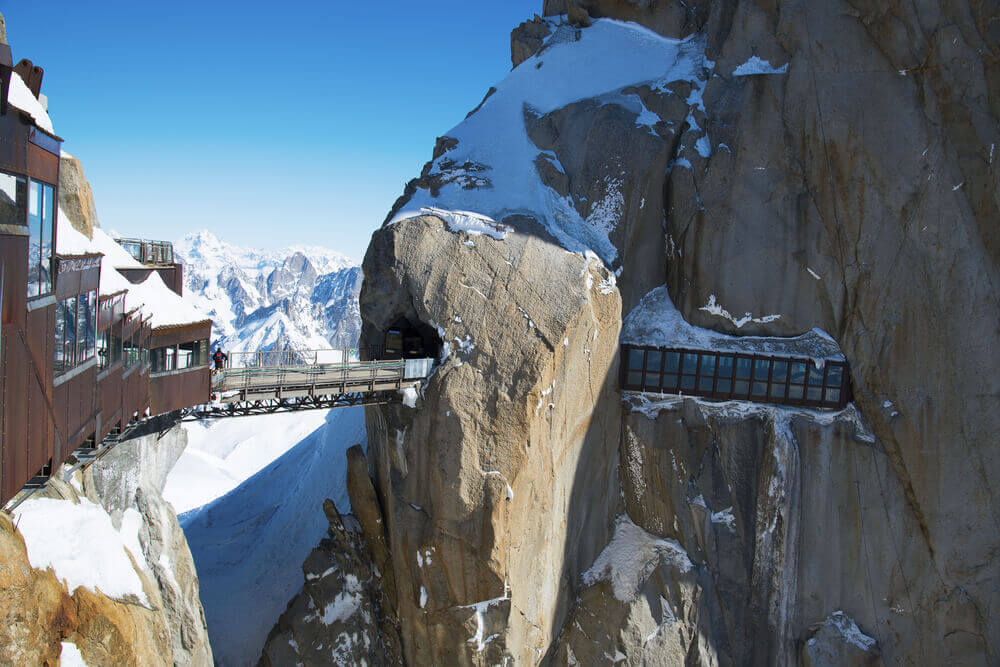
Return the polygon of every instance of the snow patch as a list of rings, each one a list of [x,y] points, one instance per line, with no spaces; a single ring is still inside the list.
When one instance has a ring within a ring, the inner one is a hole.
[[[675,540],[655,537],[633,523],[629,517],[623,514],[617,518],[613,538],[582,577],[583,584],[588,587],[602,580],[611,582],[615,598],[625,603],[635,599],[649,575],[662,563],[676,568],[682,572],[690,571],[692,564],[683,548]]]
[[[716,301],[715,295],[711,294],[706,305],[699,308],[699,310],[727,319],[733,323],[738,329],[749,323],[768,323],[780,319],[781,315],[769,315],[761,317],[753,317],[751,313],[747,312],[743,317],[736,319],[730,312],[723,308]]]
[[[399,391],[402,397],[402,401],[405,406],[411,408],[416,408],[416,403],[418,396],[416,389],[414,387],[410,386]]]
[[[145,568],[145,559],[138,540],[138,532],[143,520],[133,508],[123,514],[120,530],[115,528],[110,515],[101,507],[84,498],[77,504],[64,500],[45,498],[33,499],[29,498],[13,512],[17,528],[24,538],[30,565],[37,569],[51,568],[58,579],[64,581],[70,593],[81,587],[100,592],[114,599],[135,598],[148,608],[149,602],[142,586],[142,580],[135,567]]]
[[[761,59],[757,56],[752,56],[746,61],[737,67],[733,72],[733,76],[743,76],[763,74],[786,74],[788,69],[787,63],[778,68],[774,67],[769,61]]]
[[[65,641],[61,643],[61,651],[59,661],[61,667],[87,667],[87,664],[75,643]]]

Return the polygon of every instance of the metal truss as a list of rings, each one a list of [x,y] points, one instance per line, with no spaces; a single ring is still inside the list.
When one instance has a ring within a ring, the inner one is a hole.
[[[305,410],[326,409],[382,404],[400,400],[396,392],[359,392],[320,396],[310,396],[254,400],[222,404],[207,404],[193,407],[182,411],[181,420],[188,421],[280,413]]]

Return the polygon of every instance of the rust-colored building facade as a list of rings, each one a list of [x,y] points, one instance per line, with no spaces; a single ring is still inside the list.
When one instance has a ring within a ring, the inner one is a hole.
[[[208,352],[211,320],[153,326],[156,303],[145,304],[154,314],[126,305],[129,289],[101,294],[102,253],[64,254],[57,253],[57,211],[61,139],[40,125],[39,115],[9,103],[16,82],[22,107],[28,90],[37,103],[43,71],[26,60],[13,67],[9,47],[0,44],[0,504],[6,504],[33,478],[44,479],[79,448],[95,448],[110,434],[147,415],[170,412],[208,401],[211,389]],[[182,289],[182,269],[170,252],[169,261],[158,261],[153,268],[179,296]],[[125,278],[135,284],[142,282],[141,269]]]

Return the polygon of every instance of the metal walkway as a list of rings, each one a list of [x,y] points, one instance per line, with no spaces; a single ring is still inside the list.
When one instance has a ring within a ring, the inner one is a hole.
[[[422,379],[427,377],[433,366],[433,359],[408,359],[404,360],[355,362],[329,364],[296,364],[285,366],[234,368],[217,371],[212,378],[214,402],[184,410],[183,419],[219,418],[310,409],[322,409],[386,403],[400,400],[400,390],[417,386]]]

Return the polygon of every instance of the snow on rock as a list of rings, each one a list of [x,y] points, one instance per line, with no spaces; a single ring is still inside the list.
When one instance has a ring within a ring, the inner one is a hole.
[[[743,317],[735,318],[730,312],[723,308],[717,303],[715,295],[711,294],[706,305],[699,308],[699,310],[727,319],[734,324],[737,328],[741,328],[749,323],[768,323],[780,319],[781,316],[776,314],[759,317],[753,317],[751,313],[745,313]]]
[[[686,573],[693,567],[685,550],[675,540],[655,537],[632,522],[628,516],[624,514],[618,517],[613,538],[586,572],[582,575],[583,585],[590,586],[602,580],[611,582],[615,597],[620,601],[628,602],[636,598],[642,585],[658,565],[666,563]]]
[[[797,416],[806,417],[821,426],[827,426],[837,421],[846,421],[854,425],[856,439],[868,443],[875,443],[875,436],[864,420],[854,404],[850,403],[841,411],[821,410],[737,400],[723,401],[716,401],[689,396],[674,396],[660,395],[660,399],[641,392],[625,391],[622,395],[622,400],[631,412],[642,414],[648,419],[655,420],[662,411],[679,409],[684,401],[693,401],[703,410],[718,417],[741,421],[756,417],[767,418],[775,424],[777,429],[788,432],[791,418]]]
[[[844,640],[850,644],[865,651],[871,650],[876,644],[876,640],[862,632],[854,620],[842,611],[838,610],[831,614],[828,620],[836,629]]]
[[[844,360],[844,356],[836,342],[825,332],[817,328],[799,336],[787,338],[752,336],[733,336],[694,326],[686,322],[671,300],[665,284],[647,293],[624,320],[621,337],[623,343],[659,347],[700,349],[727,352],[754,353],[790,357],[805,357],[816,359]]]
[[[343,590],[337,594],[333,601],[327,604],[321,612],[317,611],[315,618],[319,619],[323,625],[329,626],[348,619],[361,607],[363,590],[361,584],[355,575],[347,573],[343,583]]]
[[[75,642],[61,642],[60,667],[87,667],[87,664]]]
[[[418,215],[430,215],[440,218],[452,232],[464,231],[473,236],[486,235],[497,240],[503,240],[510,229],[507,225],[499,224],[490,217],[467,211],[451,211],[433,207],[422,207]],[[413,214],[407,215],[403,214],[407,217],[414,217]]]
[[[448,211],[473,210],[486,219],[500,221],[511,214],[525,214],[540,221],[566,249],[577,253],[592,250],[608,265],[617,258],[617,251],[608,235],[620,222],[622,207],[614,191],[584,220],[570,197],[563,197],[542,183],[534,164],[541,153],[527,135],[524,113],[546,114],[581,100],[595,98],[636,109],[635,96],[620,93],[624,87],[646,84],[663,91],[671,83],[683,79],[703,88],[699,75],[706,66],[703,41],[692,38],[681,40],[666,38],[634,23],[600,18],[583,31],[562,25],[547,39],[546,47],[511,71],[476,111],[446,134],[457,142],[431,164],[427,177],[443,182],[433,195],[429,189],[419,188],[388,224],[416,216],[422,208]],[[646,124],[654,121],[651,115],[639,112],[639,121]]]
[[[405,388],[400,391],[402,397],[402,401],[405,406],[411,408],[415,408],[418,394],[414,387],[410,386]]]
[[[134,509],[125,510],[120,529],[115,529],[110,515],[100,506],[81,498],[79,504],[48,498],[29,499],[16,508],[13,514],[18,529],[24,538],[30,565],[37,569],[52,568],[57,578],[64,581],[71,593],[81,586],[117,599],[133,598],[149,607],[149,602],[142,586],[142,580],[131,559],[141,567],[146,563],[138,541],[138,530],[143,521]]]
[[[788,70],[788,65],[787,63],[778,68],[772,66],[770,62],[762,59],[757,56],[751,56],[749,59],[737,67],[733,72],[733,76],[743,76],[763,74],[786,74]]]
[[[12,71],[8,89],[8,102],[13,106],[23,111],[32,117],[38,127],[51,134],[55,134],[51,121],[46,110],[17,73]]]
[[[326,414],[324,423],[278,458],[226,494],[204,506],[181,515],[179,519],[195,561],[213,654],[218,664],[252,664],[257,661],[269,633],[290,599],[302,588],[302,563],[330,526],[321,508],[324,498],[332,498],[340,511],[350,511],[345,482],[347,449],[354,444],[367,442],[363,407],[334,409]],[[266,431],[275,443],[290,440],[279,423]],[[267,437],[262,436],[257,446],[267,447]],[[302,413],[289,416],[302,420]]]

